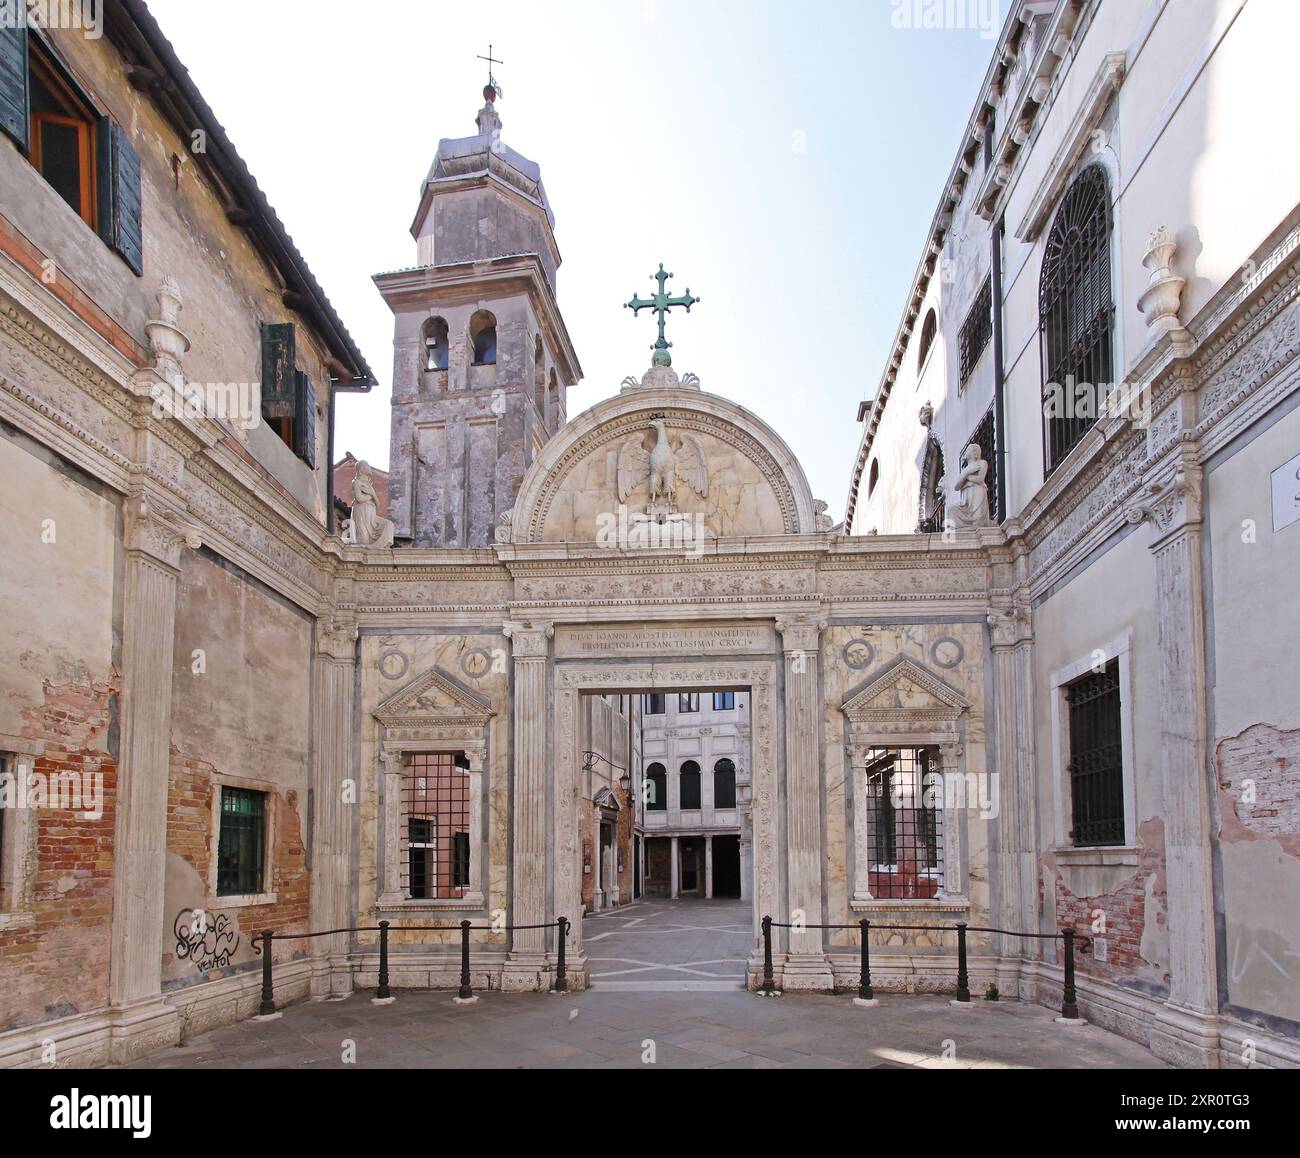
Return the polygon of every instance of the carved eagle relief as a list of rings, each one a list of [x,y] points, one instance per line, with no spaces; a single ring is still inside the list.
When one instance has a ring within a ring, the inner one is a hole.
[[[701,496],[707,498],[709,491],[708,469],[702,446],[694,435],[682,432],[675,448],[670,440],[664,416],[655,414],[650,423],[655,432],[654,445],[647,450],[644,436],[628,438],[620,451],[617,468],[619,501],[624,502],[641,485],[648,485],[650,503],[674,503],[676,488],[679,481],[689,486]]]

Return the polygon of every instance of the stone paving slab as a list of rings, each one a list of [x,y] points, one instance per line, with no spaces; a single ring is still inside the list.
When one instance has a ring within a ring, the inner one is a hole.
[[[1057,1026],[1053,1010],[1006,1000],[953,1010],[947,996],[882,994],[877,1009],[855,1008],[849,995],[790,994],[773,1001],[743,991],[743,975],[752,945],[752,910],[747,902],[647,902],[587,919],[585,940],[591,966],[592,990],[563,995],[481,992],[479,1003],[457,1007],[447,992],[398,991],[396,1003],[376,1008],[362,992],[342,1002],[300,1003],[272,1022],[245,1022],[203,1035],[181,1046],[133,1063],[135,1068],[449,1068],[642,1068],[651,1046],[658,1068],[1166,1068],[1147,1049],[1093,1026]],[[345,1042],[354,1043],[355,1062],[343,1062]]]

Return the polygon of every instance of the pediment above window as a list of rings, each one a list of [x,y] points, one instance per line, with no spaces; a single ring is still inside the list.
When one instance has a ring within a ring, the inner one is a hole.
[[[908,735],[914,732],[928,733],[954,730],[958,718],[971,707],[969,700],[928,668],[908,658],[902,658],[878,676],[849,694],[841,705],[855,735]]]

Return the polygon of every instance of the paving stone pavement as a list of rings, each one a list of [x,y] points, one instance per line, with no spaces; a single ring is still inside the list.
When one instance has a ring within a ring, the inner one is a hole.
[[[477,1004],[455,1005],[449,992],[398,991],[394,1005],[374,1006],[365,992],[341,1002],[299,1003],[270,1022],[248,1021],[200,1036],[176,1048],[133,1063],[134,1068],[521,1068],[867,1068],[1165,1068],[1147,1049],[1093,1026],[1062,1027],[1046,1008],[1005,1001],[954,1009],[945,997],[883,994],[878,1009],[855,1008],[850,996],[804,995],[764,998],[743,991],[743,977],[751,935],[747,902],[647,902],[587,919],[584,940],[591,964],[593,989],[569,995],[482,993]],[[355,1062],[343,1061],[347,1042],[355,1042]]]

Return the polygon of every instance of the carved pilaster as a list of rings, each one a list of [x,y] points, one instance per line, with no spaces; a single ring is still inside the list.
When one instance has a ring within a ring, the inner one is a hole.
[[[995,608],[988,616],[991,642],[998,763],[995,770],[1000,804],[997,820],[998,895],[995,902],[999,926],[1010,930],[1037,931],[1037,848],[1035,818],[1035,752],[1032,613],[1028,604],[1017,602],[1008,607]],[[1002,951],[1020,955],[1037,944],[1008,937]]]
[[[199,546],[198,534],[179,508],[144,487],[133,493],[126,505],[126,565],[123,612],[122,732],[116,796],[114,876],[114,912],[110,948],[110,998],[115,1015],[113,1055],[119,1060],[131,1056],[130,1039],[138,1034],[140,1021],[156,1017],[150,1010],[161,1005],[161,969],[163,948],[166,845],[176,593],[182,550]],[[156,1011],[158,1020],[174,1019],[174,1012]]]
[[[351,883],[353,816],[359,800],[353,761],[353,704],[357,626],[350,618],[319,620],[316,635],[314,685],[315,766],[313,772],[314,798],[311,903],[311,926],[315,929],[343,928],[352,924]],[[348,941],[346,935],[316,940],[313,949],[330,963],[317,995],[341,995],[351,991],[351,973],[347,966]]]
[[[383,789],[383,821],[385,854],[382,893],[377,901],[381,907],[400,903],[408,898],[401,882],[401,785],[405,758],[399,750],[382,750],[379,757],[382,767]]]
[[[1208,1019],[1217,1013],[1213,884],[1209,857],[1212,829],[1206,702],[1204,598],[1201,553],[1203,479],[1191,446],[1185,446],[1170,475],[1151,484],[1126,514],[1131,523],[1151,522],[1154,534],[1151,545],[1156,567],[1162,774],[1169,929],[1171,933],[1170,1004]],[[1194,1050],[1204,1049],[1204,1031]]]
[[[505,624],[503,634],[511,640],[514,660],[513,797],[513,883],[512,926],[539,925],[554,918],[547,910],[547,773],[548,713],[547,674],[552,624],[516,623]],[[545,929],[522,929],[512,934],[511,950],[503,976],[503,988],[540,988],[546,966],[547,938]],[[558,832],[577,820],[568,816],[568,796],[557,791],[555,826]],[[573,768],[556,768],[557,777],[573,777]],[[565,913],[573,921],[579,914]]]
[[[827,621],[814,613],[780,621],[776,625],[783,641],[785,685],[784,705],[786,772],[788,906],[792,923],[799,924],[799,914],[808,925],[825,924],[822,897],[822,797],[819,731],[819,644]],[[834,984],[825,954],[821,929],[791,929],[788,958],[784,972],[783,986],[792,989],[830,989]]]

